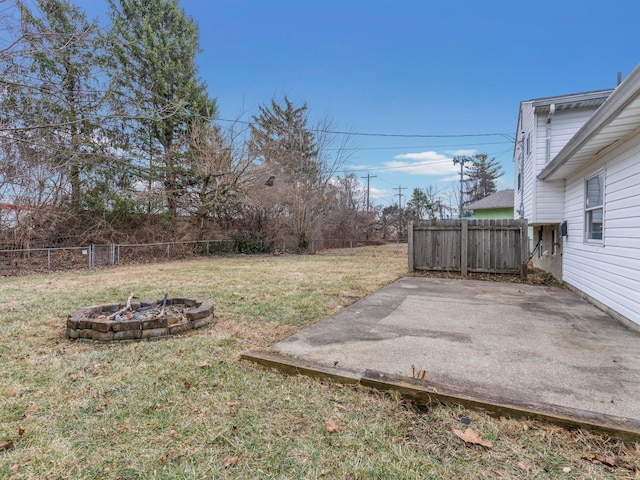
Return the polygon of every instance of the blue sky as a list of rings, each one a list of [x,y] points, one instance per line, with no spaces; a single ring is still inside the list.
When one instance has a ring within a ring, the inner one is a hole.
[[[371,199],[382,206],[398,201],[398,186],[406,196],[415,188],[432,187],[443,197],[456,188],[460,169],[452,164],[454,154],[484,152],[500,161],[505,171],[499,188],[513,187],[512,138],[515,132],[520,100],[615,87],[617,71],[626,76],[638,63],[640,3],[636,0],[539,0],[531,3],[512,0],[419,1],[335,0],[181,0],[182,8],[199,24],[202,52],[198,58],[201,78],[207,82],[211,96],[217,98],[220,118],[249,120],[259,106],[286,95],[297,104],[307,102],[312,122],[326,115],[333,119],[335,130],[399,136],[352,136],[353,152],[344,170],[363,177],[371,173]],[[91,16],[106,22],[106,0],[76,1]]]

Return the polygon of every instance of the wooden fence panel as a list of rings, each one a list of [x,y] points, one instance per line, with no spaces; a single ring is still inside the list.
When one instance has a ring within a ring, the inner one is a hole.
[[[508,273],[518,273],[526,277],[526,267],[529,252],[524,250],[528,244],[527,237],[527,220],[461,220],[427,221],[414,223],[410,226],[409,239],[409,270],[458,271],[464,274],[468,272]]]

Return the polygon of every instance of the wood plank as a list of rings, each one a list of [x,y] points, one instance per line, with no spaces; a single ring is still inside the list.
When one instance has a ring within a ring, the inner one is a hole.
[[[469,238],[468,221],[463,219],[461,223],[460,246],[460,253],[461,251],[460,260],[460,267],[462,275],[468,275],[468,242]]]
[[[342,384],[357,384],[360,380],[360,376],[353,372],[342,370],[338,368],[323,367],[315,363],[310,362],[279,354],[271,351],[257,350],[243,352],[240,356],[241,359],[248,360],[266,367],[273,368],[289,374],[300,374],[315,378],[330,378]]]
[[[414,269],[414,258],[415,252],[414,235],[413,228],[414,222],[409,222],[408,229],[408,271],[413,273]]]
[[[474,387],[472,390],[425,380],[416,379],[399,375],[388,374],[372,370],[366,370],[360,382],[363,385],[380,390],[395,391],[406,397],[427,402],[435,398],[447,403],[453,403],[499,415],[508,415],[514,417],[526,417],[571,427],[583,428],[605,432],[615,437],[637,442],[640,438],[640,421],[634,419],[603,414],[584,410],[567,408],[548,403],[525,401],[526,395],[521,399],[503,399],[492,390]]]
[[[521,278],[526,279],[528,275],[528,223],[527,219],[520,220],[521,225],[520,236],[520,245],[521,253],[520,251],[521,261]]]

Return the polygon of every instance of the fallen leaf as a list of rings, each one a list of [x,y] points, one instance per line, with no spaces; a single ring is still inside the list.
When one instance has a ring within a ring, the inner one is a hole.
[[[184,384],[185,388],[190,389],[192,386],[191,382],[187,381],[185,381]]]
[[[162,456],[160,460],[163,465],[167,463],[167,456]]]
[[[475,444],[490,448],[493,446],[492,442],[482,439],[472,428],[468,427],[464,433],[457,429],[453,429],[453,433],[463,440],[467,444]]]
[[[104,473],[109,473],[111,471],[110,466],[109,468],[108,466],[104,468]]]
[[[331,420],[327,420],[325,423],[326,431],[329,433],[335,433],[339,432],[339,428],[337,424]]]
[[[8,450],[14,447],[14,442],[11,440],[9,440],[1,443],[0,444],[0,451],[4,450]]]
[[[21,428],[18,429],[18,434],[19,436],[23,436],[25,432],[25,430]]]
[[[203,368],[207,368],[211,366],[209,363],[205,362],[201,362],[198,366],[198,367]]]
[[[589,457],[585,456],[581,457],[582,459],[594,464],[601,464],[605,465],[609,467],[616,467],[616,459],[612,457],[607,457],[603,459],[599,458],[595,455]]]
[[[526,472],[528,472],[531,470],[531,466],[527,463],[523,461],[522,461],[517,464],[517,465],[520,469]]]
[[[228,468],[236,465],[239,459],[239,457],[238,456],[234,456],[227,459],[224,465],[225,468]]]
[[[11,472],[14,473],[18,472],[20,468],[20,465],[18,464],[14,464],[10,469]]]

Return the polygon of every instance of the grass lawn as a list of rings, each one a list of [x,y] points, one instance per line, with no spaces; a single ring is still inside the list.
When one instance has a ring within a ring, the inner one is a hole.
[[[406,272],[406,247],[397,255],[395,246],[356,249],[356,254],[303,256],[210,258],[170,263],[0,279],[0,478],[49,479],[228,479],[406,479],[547,478],[551,479],[640,478],[640,445],[620,442],[599,434],[530,421],[493,417],[455,405],[415,404],[392,394],[297,376],[287,376],[238,359],[243,350],[268,346],[395,280]],[[108,345],[69,341],[64,337],[66,316],[78,307],[125,301],[131,289],[140,299],[158,299],[165,295],[211,298],[216,304],[217,324],[192,333],[163,340]],[[493,446],[466,445],[452,430],[464,430],[467,423]]]

